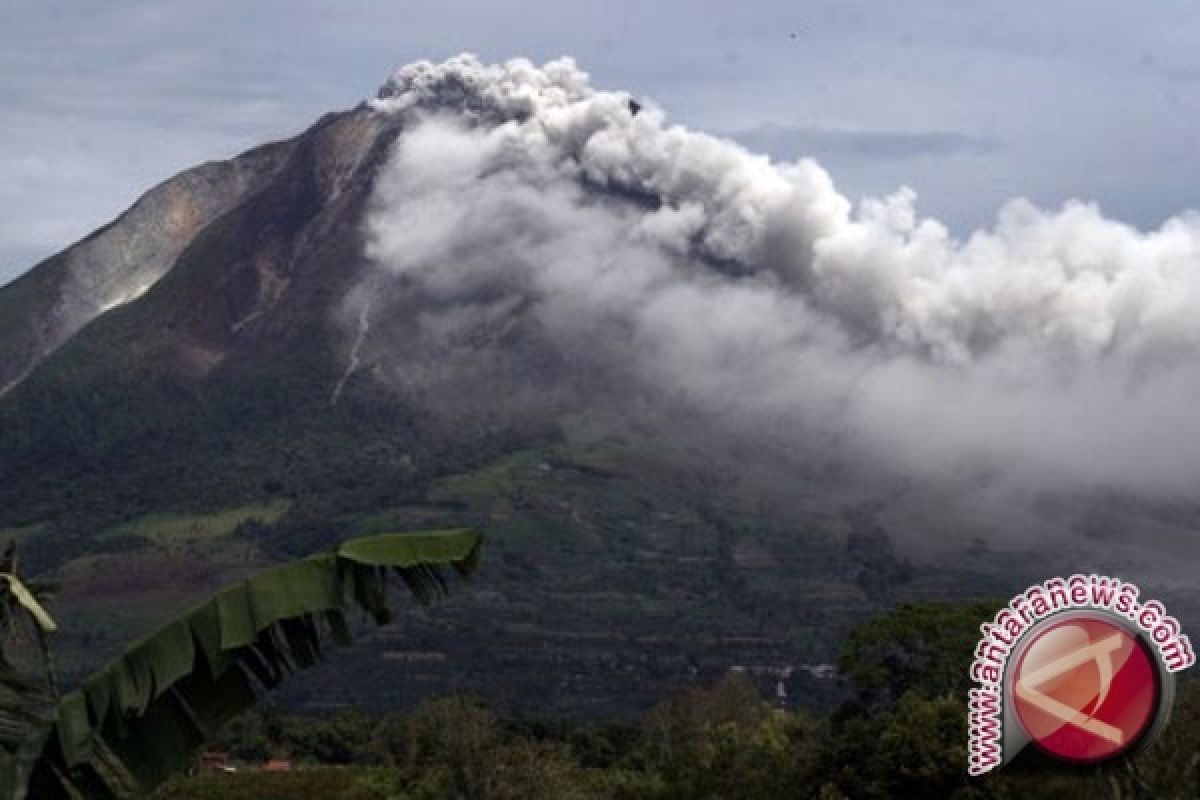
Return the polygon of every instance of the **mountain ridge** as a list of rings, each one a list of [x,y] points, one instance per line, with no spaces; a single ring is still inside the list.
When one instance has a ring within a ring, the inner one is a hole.
[[[656,111],[592,92],[564,65],[533,75],[521,63],[480,77],[471,62],[410,68],[379,99],[324,117],[293,138],[208,169],[244,171],[141,265],[118,259],[105,267],[112,283],[155,278],[103,313],[97,301],[39,346],[15,316],[0,324],[0,353],[24,354],[28,375],[0,397],[0,530],[20,538],[31,567],[66,576],[68,664],[83,665],[106,645],[94,632],[97,607],[136,629],[195,594],[238,576],[244,569],[320,549],[349,533],[470,525],[484,530],[487,543],[477,588],[436,614],[411,614],[347,668],[362,690],[401,700],[434,687],[471,690],[502,702],[590,710],[643,706],[674,684],[750,663],[777,677],[798,664],[825,663],[837,649],[835,640],[856,618],[907,599],[986,597],[1044,578],[1044,570],[1118,562],[1147,576],[1164,561],[1095,521],[1096,496],[1081,493],[1057,504],[1012,507],[1008,494],[979,491],[966,470],[945,486],[908,473],[885,459],[846,455],[841,444],[857,431],[789,415],[796,387],[816,382],[837,364],[781,359],[813,337],[762,333],[761,322],[809,312],[803,294],[817,276],[774,270],[781,248],[814,249],[808,235],[754,225],[783,213],[751,196],[747,209],[729,199],[748,188],[693,174],[652,152],[642,172],[626,167],[624,149],[663,139],[693,173],[692,157],[714,154],[727,171],[765,176],[787,209],[793,180],[824,186],[811,167],[776,175],[767,164],[707,138],[656,127]],[[55,289],[105,236],[137,239],[140,216],[128,214],[0,291],[0,307],[53,316]],[[1195,504],[1180,503],[1166,523],[1155,505],[1113,502],[1130,530],[1152,531],[1181,558],[1196,556],[1181,533],[1197,527]],[[734,307],[649,319],[629,315],[653,306],[670,308],[714,289]],[[871,349],[861,338],[877,324],[849,295],[836,297],[857,336],[850,351]],[[442,656],[400,669],[400,641]],[[806,701],[826,702],[833,687],[813,682],[800,691]],[[343,690],[317,680],[300,691],[309,700]],[[710,183],[723,188],[709,208],[695,202]],[[683,291],[655,295],[678,272]],[[751,299],[750,328],[741,327],[741,302]]]
[[[7,301],[0,317],[0,396],[13,388],[42,360],[87,323],[109,309],[135,298],[167,272],[192,237],[262,185],[287,155],[288,141],[260,145],[229,160],[208,162],[181,172],[145,192],[124,212],[77,243],[35,265],[0,290]]]
[[[319,675],[299,687],[294,702],[410,701],[431,687],[468,687],[507,706],[574,708],[593,714],[644,707],[675,682],[726,668],[733,660],[818,661],[831,651],[807,635],[756,631],[755,615],[780,602],[773,584],[822,586],[830,580],[822,564],[844,560],[838,538],[808,537],[812,566],[797,570],[749,531],[748,501],[708,501],[702,514],[691,508],[713,484],[707,467],[684,469],[687,456],[665,456],[674,446],[623,438],[624,422],[580,412],[581,390],[552,394],[564,367],[523,307],[512,307],[458,345],[426,337],[392,352],[389,342],[404,341],[422,310],[401,286],[380,286],[372,319],[380,338],[366,341],[353,370],[355,319],[347,320],[343,297],[361,280],[365,260],[360,222],[371,198],[372,177],[387,155],[402,120],[362,107],[326,117],[287,145],[287,155],[260,187],[193,235],[170,268],[145,292],[87,322],[0,400],[0,526],[20,538],[27,564],[64,580],[62,658],[67,676],[80,674],[129,635],[256,565],[321,548],[345,533],[472,523],[487,531],[490,543],[477,589],[436,615],[408,615],[341,668],[361,690],[351,697]],[[871,604],[857,585],[857,568],[845,568],[846,609],[858,614]],[[394,654],[411,645],[445,654],[442,661],[406,663]],[[805,630],[843,624],[840,610],[806,615]],[[761,597],[739,579],[722,577],[727,571],[768,578]],[[696,618],[664,638],[660,626],[686,617],[689,605],[712,623]],[[378,371],[426,376],[420,386],[380,380]],[[871,592],[899,574],[885,564],[871,569]],[[510,412],[517,391],[524,391],[532,405]],[[267,519],[236,508],[276,508]],[[819,680],[800,693],[820,700]],[[213,518],[235,520],[212,533]]]

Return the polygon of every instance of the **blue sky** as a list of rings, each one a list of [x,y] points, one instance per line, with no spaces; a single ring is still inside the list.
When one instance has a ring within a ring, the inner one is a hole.
[[[683,124],[734,137],[781,160],[812,155],[830,170],[840,189],[851,198],[912,186],[920,194],[919,211],[943,219],[960,235],[989,224],[1002,201],[1019,195],[1052,207],[1071,197],[1096,200],[1107,214],[1146,229],[1200,201],[1200,5],[1194,2],[1053,2],[1037,5],[963,0],[916,2],[624,2],[370,2],[366,0],[99,2],[92,0],[5,0],[0,7],[0,283],[115,217],[149,186],[188,166],[298,132],[326,111],[350,107],[373,92],[394,67],[423,57],[436,60],[467,50],[488,59],[574,57],[599,87],[627,89],[652,98]]]

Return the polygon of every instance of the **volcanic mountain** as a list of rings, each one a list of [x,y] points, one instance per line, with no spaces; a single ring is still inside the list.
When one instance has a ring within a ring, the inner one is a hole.
[[[1133,400],[1121,426],[1107,423],[1124,377],[1174,365],[1191,352],[1186,335],[1154,326],[1168,314],[1134,290],[1107,303],[1125,315],[1109,334],[1098,311],[1080,307],[1081,285],[1104,273],[1114,286],[1144,266],[1096,261],[1086,239],[1099,236],[1133,261],[1161,252],[1163,274],[1200,247],[1195,221],[1184,217],[1149,235],[1129,231],[1081,205],[1051,215],[1019,204],[1005,211],[996,231],[956,243],[938,223],[914,218],[910,192],[851,208],[817,164],[775,165],[730,143],[670,125],[652,103],[594,89],[570,61],[488,67],[466,57],[402,68],[370,102],[324,117],[300,136],[189,170],[152,189],[117,220],[0,289],[0,524],[37,567],[61,579],[68,671],[89,667],[129,635],[248,569],[362,532],[473,525],[488,535],[480,578],[441,608],[406,616],[341,665],[355,680],[314,677],[299,693],[306,702],[408,701],[434,690],[467,690],[506,705],[604,713],[641,707],[678,682],[746,665],[773,687],[782,679],[812,703],[829,699],[833,687],[800,667],[831,661],[847,624],[897,600],[1006,594],[1050,568],[1091,569],[1117,562],[1142,575],[1156,574],[1163,549],[1185,566],[1198,557],[1196,506],[1186,493],[1198,465]],[[1171,416],[1191,373],[1173,382],[1146,378],[1143,391]],[[1055,252],[1062,280],[1016,286],[1011,275]],[[1125,448],[1113,464],[1098,464],[1089,438],[1108,429]],[[983,276],[980,286],[965,282],[964,264]]]

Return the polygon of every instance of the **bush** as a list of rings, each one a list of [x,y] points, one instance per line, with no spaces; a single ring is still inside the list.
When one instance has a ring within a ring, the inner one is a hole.
[[[322,767],[285,772],[241,772],[232,774],[208,773],[173,779],[160,788],[153,796],[153,800],[331,800],[388,800],[395,795],[389,790],[395,785],[396,775],[376,770]]]

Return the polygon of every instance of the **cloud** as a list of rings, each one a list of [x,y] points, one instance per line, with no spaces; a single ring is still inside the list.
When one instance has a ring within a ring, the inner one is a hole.
[[[802,156],[908,160],[929,157],[943,159],[951,157],[987,155],[1000,148],[1000,144],[991,138],[950,131],[921,131],[913,132],[856,130],[803,126],[789,126],[771,123],[731,132],[729,136],[750,149],[780,157],[798,158]]]
[[[532,315],[572,370],[621,378],[629,393],[670,398],[702,411],[719,428],[811,451],[822,445],[908,476],[947,483],[982,480],[1038,491],[1112,491],[1184,498],[1200,480],[1200,418],[1193,412],[1200,381],[1200,217],[1188,211],[1145,233],[1106,217],[1086,202],[1046,211],[1018,198],[1005,205],[993,226],[958,240],[938,221],[920,217],[909,189],[852,204],[815,160],[776,164],[734,143],[673,125],[662,110],[648,104],[635,114],[626,93],[597,91],[569,59],[538,66],[519,60],[491,67],[465,55],[440,64],[422,62],[399,70],[374,103],[380,113],[404,115],[406,128],[376,185],[374,207],[367,223],[368,255],[377,268],[370,291],[391,282],[423,293],[422,324],[443,340],[495,321],[498,307]]]
[[[52,180],[0,201],[0,214],[14,231],[45,229],[37,254],[46,256],[115,216],[144,189],[199,161],[231,155],[268,139],[293,135],[325,112],[354,105],[381,71],[403,61],[473,50],[495,60],[521,54],[541,59],[572,52],[606,81],[668,103],[674,117],[709,131],[751,131],[767,122],[825,131],[955,132],[1005,145],[991,154],[893,159],[811,150],[838,178],[840,191],[852,199],[910,184],[921,192],[922,204],[958,232],[989,223],[1001,200],[1020,193],[1052,206],[1073,195],[1095,198],[1108,212],[1150,227],[1175,209],[1196,206],[1200,151],[1194,146],[1197,97],[1170,77],[1194,73],[1200,48],[1200,5],[1180,0],[1143,4],[1092,2],[1084,13],[1063,5],[1032,16],[1015,4],[984,6],[947,2],[907,5],[821,0],[803,6],[772,0],[746,5],[668,2],[589,5],[535,0],[343,3],[314,0],[243,2],[9,0],[0,9],[0,152],[55,161],[63,158],[82,131],[94,146],[78,160],[88,174],[108,173],[108,182],[75,186]],[[32,264],[26,252],[0,233],[0,282]],[[61,235],[42,227],[45,218],[62,221]],[[805,155],[782,142],[776,157]]]

